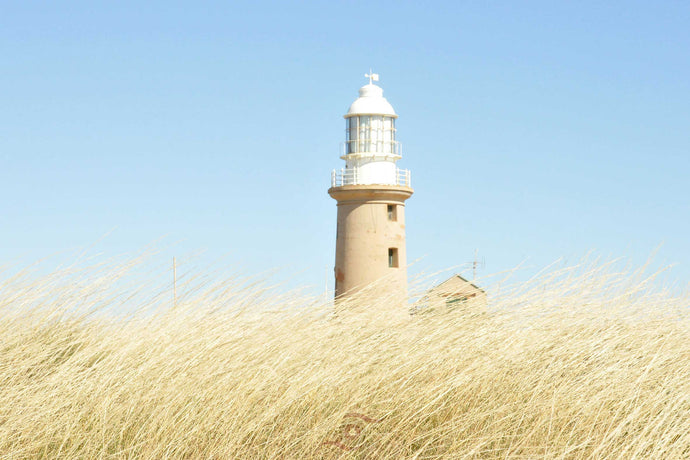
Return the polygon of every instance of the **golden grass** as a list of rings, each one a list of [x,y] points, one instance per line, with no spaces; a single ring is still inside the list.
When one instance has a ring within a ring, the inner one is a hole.
[[[319,458],[690,458],[690,323],[687,299],[654,290],[653,281],[636,274],[617,274],[608,266],[553,271],[510,289],[491,290],[488,312],[436,310],[410,316],[406,307],[366,293],[339,308],[293,293],[281,294],[263,284],[226,281],[177,288],[184,293],[175,308],[160,306],[169,291],[139,302],[134,312],[113,314],[132,292],[118,286],[123,272],[106,267],[61,271],[46,277],[15,276],[0,283],[0,458],[275,458],[296,459]]]

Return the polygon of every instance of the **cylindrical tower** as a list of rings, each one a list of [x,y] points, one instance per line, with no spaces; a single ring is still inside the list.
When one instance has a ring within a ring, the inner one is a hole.
[[[413,193],[410,182],[410,171],[397,168],[396,163],[401,157],[401,145],[396,139],[395,121],[397,116],[392,106],[383,96],[383,90],[372,82],[378,81],[378,75],[370,73],[366,75],[370,83],[359,89],[359,97],[353,102],[344,118],[346,122],[346,136],[341,157],[346,163],[342,170],[333,170],[328,194],[338,202],[335,271],[335,297],[341,298],[375,281],[386,278],[379,286],[387,294],[392,294],[403,298],[407,293],[406,249],[405,238],[405,202]]]

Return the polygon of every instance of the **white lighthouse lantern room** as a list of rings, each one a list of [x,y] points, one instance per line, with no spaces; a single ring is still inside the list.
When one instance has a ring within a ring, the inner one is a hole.
[[[396,167],[396,162],[402,158],[401,144],[396,140],[395,122],[398,117],[392,106],[383,95],[383,89],[373,83],[380,77],[370,72],[366,76],[370,82],[359,89],[359,97],[353,102],[344,116],[346,123],[346,139],[343,145],[341,157],[346,162],[345,168],[332,173],[332,186],[368,184],[410,185],[410,174],[408,170],[401,170]]]

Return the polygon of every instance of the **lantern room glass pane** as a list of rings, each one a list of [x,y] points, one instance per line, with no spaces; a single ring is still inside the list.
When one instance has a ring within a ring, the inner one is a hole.
[[[391,117],[384,117],[384,129],[383,133],[384,145],[384,152],[386,153],[395,154],[395,119]]]
[[[359,119],[358,139],[357,152],[369,152],[371,147],[371,117],[364,115],[358,117]]]
[[[351,117],[346,120],[346,130],[347,134],[346,139],[346,154],[356,153],[356,144],[358,137],[358,117]]]
[[[370,134],[371,141],[371,152],[383,152],[383,116],[371,116],[371,136]]]
[[[374,153],[397,154],[395,138],[395,119],[391,117],[379,115],[361,115],[350,117],[346,120],[346,153]]]

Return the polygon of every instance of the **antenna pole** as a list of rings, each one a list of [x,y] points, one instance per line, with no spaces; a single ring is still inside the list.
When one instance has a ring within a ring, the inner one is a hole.
[[[478,253],[478,249],[475,249],[475,255],[473,263],[473,282],[476,278],[476,273],[478,261],[477,260]]]

